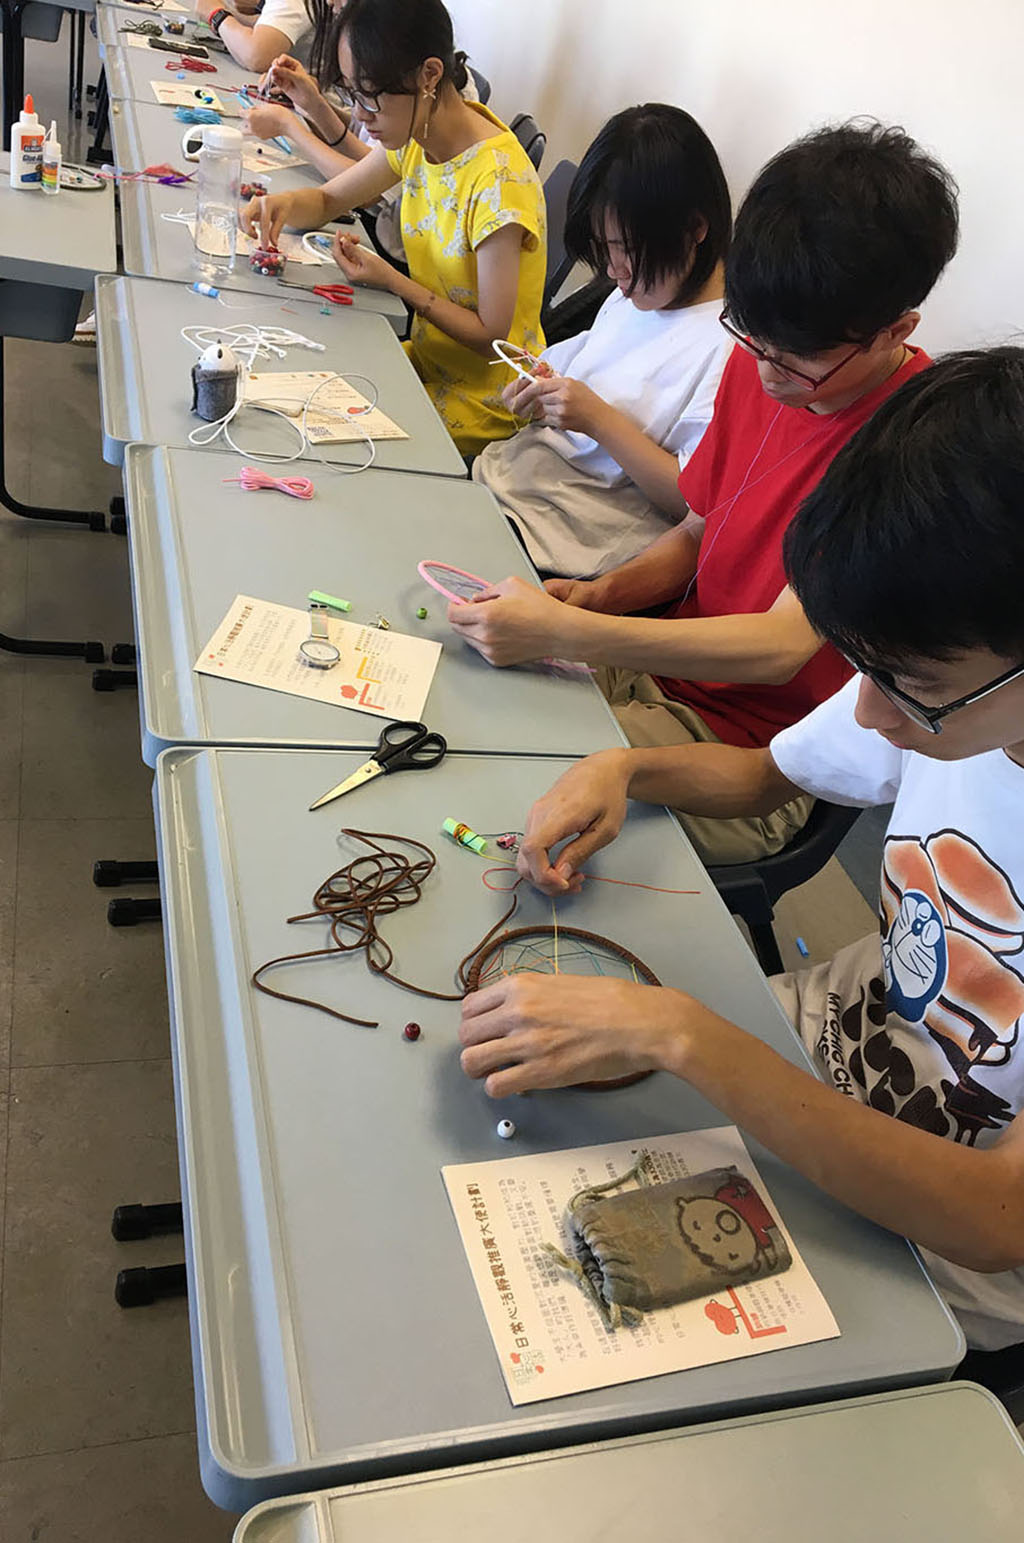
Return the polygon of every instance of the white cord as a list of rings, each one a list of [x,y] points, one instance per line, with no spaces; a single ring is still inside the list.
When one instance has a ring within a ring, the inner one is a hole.
[[[181,336],[201,354],[210,346],[225,342],[241,358],[234,405],[220,419],[198,426],[189,433],[189,443],[200,448],[213,444],[220,436],[237,453],[248,459],[279,464],[294,462],[311,450],[323,466],[344,475],[359,473],[369,468],[377,458],[375,441],[354,424],[368,448],[367,458],[359,465],[351,466],[327,460],[308,435],[308,414],[316,396],[340,376],[332,374],[313,388],[303,403],[300,421],[288,413],[261,402],[260,409],[284,419],[299,437],[299,446],[292,454],[266,453],[244,449],[232,437],[229,426],[246,404],[245,386],[258,359],[284,358],[288,347],[302,347],[322,352],[325,346],[288,328],[239,323],[223,328],[199,326],[181,328]],[[363,380],[370,388],[371,398],[364,407],[342,413],[328,407],[319,409],[324,416],[337,418],[351,425],[353,418],[373,411],[379,400],[379,389],[369,377],[355,373],[341,378]]]

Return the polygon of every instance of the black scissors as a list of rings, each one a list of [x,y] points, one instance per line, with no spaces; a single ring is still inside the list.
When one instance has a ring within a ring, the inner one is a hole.
[[[381,731],[377,747],[370,759],[343,781],[329,790],[309,807],[312,811],[360,786],[381,774],[404,770],[424,770],[438,765],[447,752],[447,742],[440,733],[430,731],[422,722],[401,720],[386,724]]]

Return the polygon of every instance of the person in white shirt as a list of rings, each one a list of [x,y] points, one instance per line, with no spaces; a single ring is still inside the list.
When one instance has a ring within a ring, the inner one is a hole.
[[[495,1097],[660,1067],[687,1080],[758,1140],[841,1201],[916,1243],[975,1350],[969,1372],[985,1381],[985,1353],[1024,1345],[1024,617],[1019,598],[1024,584],[1024,349],[1009,346],[949,356],[901,387],[842,449],[790,527],[785,548],[790,581],[812,625],[861,671],[836,695],[760,750],[711,745],[602,752],[577,764],[532,808],[519,855],[520,871],[554,897],[578,889],[585,860],[617,835],[630,797],[724,817],[772,809],[803,791],[853,806],[895,802],[883,850],[879,934],[839,952],[832,961],[773,983],[821,1077],[817,1079],[682,992],[596,978],[514,975],[464,999],[462,1066]]]
[[[196,0],[196,16],[211,27],[227,48],[233,59],[245,69],[261,73],[267,70],[275,58],[283,54],[293,55],[303,64],[308,62],[311,43],[317,28],[330,20],[330,0],[266,0],[260,13],[244,18],[234,14],[221,0]]]
[[[622,111],[606,123],[584,156],[569,196],[565,237],[568,254],[617,283],[590,330],[545,350],[538,380],[513,379],[504,393],[506,403],[528,424],[515,437],[490,444],[473,464],[473,477],[493,491],[540,571],[547,576],[590,578],[628,561],[684,517],[687,509],[676,482],[707,426],[731,341],[717,324],[724,293],[724,260],[731,232],[731,205],[724,174],[711,141],[688,113],[666,104],[649,104]]]

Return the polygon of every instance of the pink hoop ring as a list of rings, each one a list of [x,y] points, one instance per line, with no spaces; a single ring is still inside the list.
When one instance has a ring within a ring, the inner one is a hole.
[[[467,603],[467,597],[444,585],[430,570],[439,570],[443,573],[466,580],[484,590],[492,587],[490,582],[476,575],[446,563],[429,560],[422,560],[417,565],[417,570],[421,578],[437,592],[454,603]]]

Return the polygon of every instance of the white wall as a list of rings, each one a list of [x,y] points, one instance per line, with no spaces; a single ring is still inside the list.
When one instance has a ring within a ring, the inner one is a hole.
[[[919,339],[933,351],[1008,338],[1024,325],[1024,5],[1020,0],[712,0],[448,0],[459,41],[493,85],[492,108],[507,120],[519,110],[531,111],[550,137],[542,175],[564,156],[577,160],[608,115],[642,100],[674,102],[692,112],[716,144],[736,201],[768,156],[812,126],[864,113],[904,127],[945,162],[961,186],[962,241],[959,253],[925,310]]]

